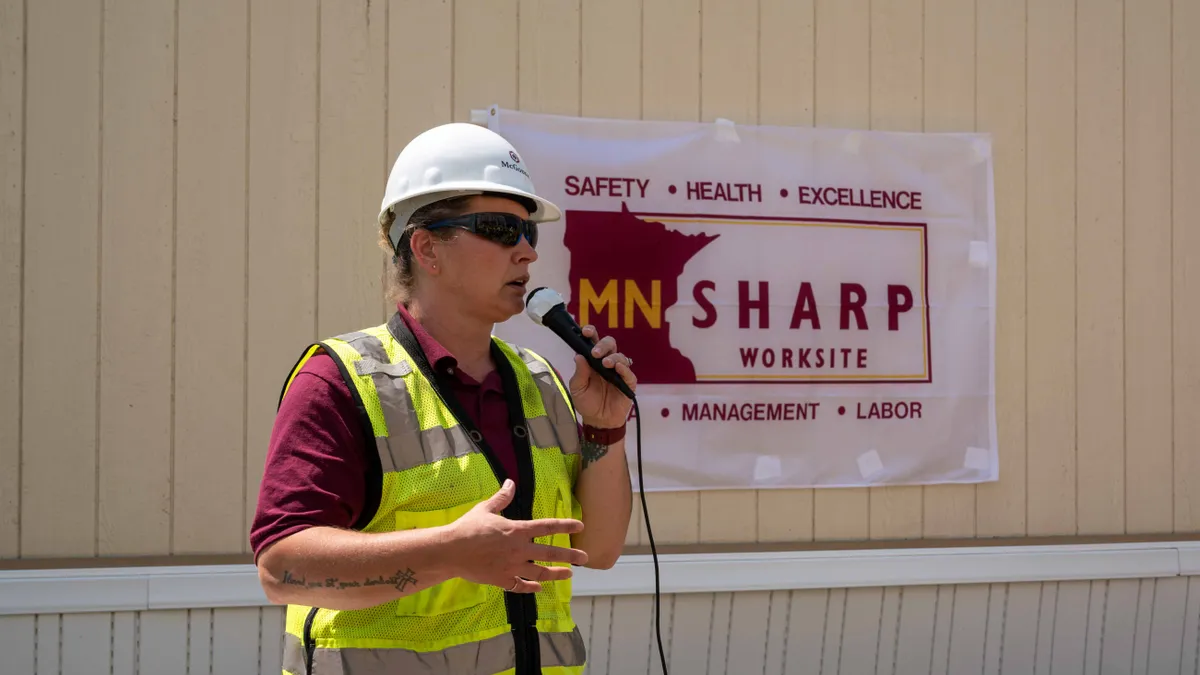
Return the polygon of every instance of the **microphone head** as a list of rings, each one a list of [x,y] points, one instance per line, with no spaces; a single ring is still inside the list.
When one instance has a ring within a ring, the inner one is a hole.
[[[564,304],[564,300],[559,293],[548,287],[540,287],[531,291],[526,298],[526,314],[536,323],[542,326],[542,320],[545,315],[556,306]]]

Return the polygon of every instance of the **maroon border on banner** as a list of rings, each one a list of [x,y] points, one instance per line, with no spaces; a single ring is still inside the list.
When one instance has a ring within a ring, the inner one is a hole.
[[[802,216],[749,216],[733,214],[674,213],[660,212],[636,211],[631,209],[630,213],[635,216],[653,218],[677,218],[722,219],[756,221],[804,221],[818,223],[836,223],[919,228],[922,232],[923,256],[922,262],[925,293],[925,337],[927,368],[926,378],[918,380],[822,380],[818,381],[800,380],[763,380],[759,379],[739,380],[697,380],[694,385],[721,385],[742,384],[765,385],[859,385],[882,384],[930,384],[933,380],[933,366],[931,324],[928,295],[930,287],[929,280],[929,236],[927,222],[904,222],[852,219],[814,218]]]

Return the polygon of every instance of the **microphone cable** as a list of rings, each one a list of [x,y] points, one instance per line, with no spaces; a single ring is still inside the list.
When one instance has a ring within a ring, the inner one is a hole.
[[[537,324],[547,327],[589,363],[596,372],[616,386],[620,392],[631,400],[636,422],[638,482],[644,520],[652,554],[655,582],[655,612],[654,616],[656,637],[663,675],[668,675],[667,664],[661,636],[661,597],[660,574],[656,544],[653,537],[645,495],[642,458],[641,414],[636,395],[611,368],[606,367],[590,353],[590,348],[598,342],[598,334],[589,340],[583,336],[582,330],[577,321],[566,309],[566,303],[560,294],[548,287],[539,287],[530,292],[525,298],[526,314]]]
[[[645,496],[642,463],[642,448],[641,415],[636,396],[631,399],[635,414],[637,446],[637,465],[639,488],[646,532],[650,545],[653,563],[655,583],[654,599],[655,609],[655,630],[663,675],[668,675],[667,664],[661,635],[660,576],[657,551],[652,532],[648,510]]]

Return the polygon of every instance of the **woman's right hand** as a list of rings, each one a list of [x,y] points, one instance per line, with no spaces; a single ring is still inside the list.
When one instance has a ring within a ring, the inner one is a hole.
[[[448,564],[454,575],[476,583],[493,585],[510,592],[531,593],[541,591],[541,582],[565,580],[573,576],[571,567],[539,565],[531,561],[580,565],[587,563],[587,555],[583,550],[538,544],[533,539],[556,534],[574,534],[583,530],[583,522],[571,519],[510,520],[501,514],[515,496],[514,482],[506,479],[499,491],[473,508],[447,527],[454,542],[453,559]]]

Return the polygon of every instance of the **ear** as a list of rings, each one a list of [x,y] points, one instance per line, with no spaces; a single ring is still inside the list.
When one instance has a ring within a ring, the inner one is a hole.
[[[416,228],[410,236],[410,245],[413,252],[413,264],[421,268],[426,274],[436,274],[440,266],[438,258],[440,251],[437,245],[438,241],[433,237],[429,231],[422,228]]]

